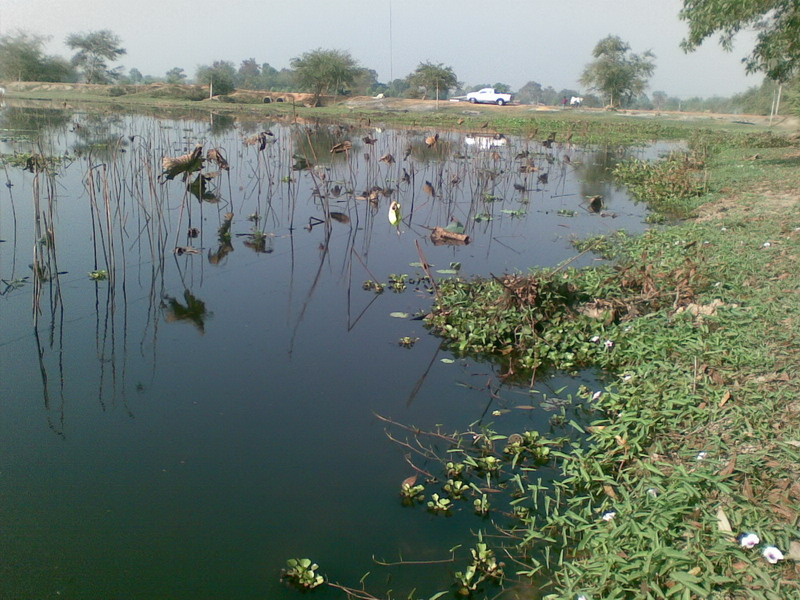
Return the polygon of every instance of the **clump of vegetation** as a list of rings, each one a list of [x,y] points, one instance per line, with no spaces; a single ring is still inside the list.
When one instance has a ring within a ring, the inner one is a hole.
[[[528,276],[516,275],[466,281],[454,278],[440,281],[439,294],[426,322],[432,331],[448,340],[452,349],[458,352],[494,356],[506,363],[508,372],[535,370],[543,366],[569,370],[587,362],[594,346],[589,341],[594,329],[591,321],[581,315],[578,307],[592,299],[572,272],[543,271]]]
[[[302,590],[310,590],[324,583],[324,577],[317,573],[318,565],[307,558],[293,558],[287,560],[287,568],[282,571],[282,579],[288,583]]]
[[[660,161],[650,161],[638,159],[632,159],[616,164],[613,174],[616,179],[625,184],[633,197],[648,204],[651,209],[660,215],[685,219],[699,203],[698,198],[706,192],[706,185],[703,177],[702,164],[694,160],[688,153],[675,153]]]

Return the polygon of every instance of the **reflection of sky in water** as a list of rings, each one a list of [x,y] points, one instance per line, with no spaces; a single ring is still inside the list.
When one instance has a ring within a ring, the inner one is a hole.
[[[311,556],[332,579],[353,585],[370,569],[374,586],[430,594],[447,586],[452,568],[394,569],[391,584],[370,558],[442,559],[470,528],[482,527],[466,508],[448,520],[398,505],[399,482],[411,473],[400,447],[388,442],[373,412],[416,426],[463,430],[480,418],[507,433],[525,427],[547,429],[548,412],[514,408],[538,402],[528,391],[501,387],[495,399],[486,391],[501,386],[491,365],[458,359],[453,365],[418,321],[388,318],[389,313],[425,311],[431,298],[412,284],[404,294],[364,292],[361,282],[403,273],[417,278],[417,239],[434,272],[460,262],[463,275],[498,273],[556,264],[575,255],[570,239],[620,229],[641,231],[643,211],[609,181],[608,171],[623,151],[555,144],[550,149],[512,137],[496,148],[466,143],[462,134],[442,134],[435,148],[424,145],[425,132],[245,123],[215,117],[213,123],[75,114],[57,117],[41,149],[70,157],[53,184],[55,199],[49,212],[44,176],[38,178],[39,201],[56,240],[58,284],[44,284],[36,338],[32,317],[32,287],[29,282],[1,297],[0,447],[2,451],[0,595],[9,597],[244,598],[294,596],[277,582],[278,570],[291,556]],[[34,238],[34,175],[10,167],[2,174],[12,186],[0,188],[0,277],[8,282],[30,276]],[[198,202],[179,180],[157,183],[161,157],[189,153],[197,141],[223,150],[232,169],[206,182],[219,203]],[[463,223],[473,243],[466,246],[433,246],[428,233],[452,220]],[[582,381],[565,377],[540,383],[541,393],[563,398]],[[5,111],[2,127],[35,130],[38,123]],[[263,152],[241,140],[267,128],[275,134]],[[390,198],[401,202],[404,220],[397,230],[386,219]],[[605,216],[587,211],[585,196],[604,195]],[[31,144],[5,139],[0,151],[29,151]],[[330,155],[330,145],[348,139],[354,146],[348,154]],[[86,273],[108,268],[113,281],[93,283]],[[374,187],[394,190],[389,198],[379,193],[376,208],[365,198]],[[319,167],[292,172],[297,153]],[[411,351],[397,346],[401,335],[421,338]],[[326,210],[346,214],[350,223],[325,220]],[[218,239],[228,213],[233,213],[229,238]],[[175,246],[192,247],[178,257]]]

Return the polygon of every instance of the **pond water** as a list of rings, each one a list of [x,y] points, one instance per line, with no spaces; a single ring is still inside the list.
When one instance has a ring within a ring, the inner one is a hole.
[[[441,132],[430,148],[425,140],[435,132],[308,123],[250,122],[223,116],[167,120],[139,116],[6,108],[0,116],[0,153],[33,152],[61,158],[55,174],[6,165],[0,195],[0,594],[3,598],[294,598],[297,594],[278,580],[287,558],[310,556],[331,579],[356,588],[365,572],[370,591],[426,597],[452,584],[452,571],[464,568],[472,530],[494,531],[491,519],[480,521],[467,507],[446,518],[400,504],[399,483],[414,472],[403,456],[407,450],[387,438],[385,418],[426,429],[461,430],[491,421],[500,432],[550,428],[551,411],[528,408],[547,396],[566,397],[592,377],[555,376],[536,384],[540,395],[505,385],[493,365],[453,356],[415,319],[389,317],[396,312],[415,314],[428,310],[432,298],[419,279],[417,242],[435,277],[496,274],[558,264],[576,255],[570,239],[620,229],[642,231],[645,212],[609,181],[609,167],[628,153],[651,157],[667,149],[657,144],[646,149],[590,148],[503,136]],[[229,171],[209,161],[203,173],[221,171],[190,193],[180,174],[170,181],[161,176],[161,158],[182,156],[198,144],[223,151]],[[434,246],[430,228],[460,221],[471,244]],[[394,272],[413,279],[403,293],[363,290],[364,280],[384,281]],[[460,543],[456,563],[389,568],[373,561],[441,561]],[[403,220],[396,228],[386,218],[391,200],[400,201]],[[594,213],[585,198],[602,194],[604,208]],[[411,349],[397,344],[403,336],[419,339]],[[110,278],[96,282],[88,274],[102,269]],[[333,154],[330,148],[349,140],[352,148]],[[572,264],[589,264],[588,254]]]

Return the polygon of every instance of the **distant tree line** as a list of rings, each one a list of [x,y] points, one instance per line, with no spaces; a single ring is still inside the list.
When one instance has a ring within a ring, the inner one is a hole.
[[[677,98],[663,91],[645,92],[655,65],[655,58],[649,51],[638,54],[632,53],[629,46],[617,36],[608,36],[598,42],[580,80],[584,90],[554,88],[531,80],[515,91],[506,83],[468,85],[459,81],[452,67],[430,61],[421,62],[412,73],[387,83],[380,82],[376,71],[362,66],[346,51],[325,49],[312,50],[292,59],[289,68],[279,68],[249,57],[237,66],[233,61],[221,60],[197,67],[192,77],[181,67],[172,67],[163,76],[143,75],[136,67],[129,70],[111,64],[126,54],[118,36],[107,30],[70,34],[64,43],[76,53],[69,59],[46,54],[44,50],[48,38],[31,32],[19,31],[0,36],[0,79],[8,81],[77,82],[104,84],[194,83],[207,86],[214,95],[229,94],[237,89],[271,91],[306,91],[317,95],[363,95],[431,99],[445,99],[487,87],[514,94],[519,103],[556,106],[567,104],[572,97],[582,97],[582,106],[643,109],[661,111],[702,111],[736,113],[768,114],[775,109],[778,86],[782,86],[781,114],[800,111],[800,79],[787,69],[781,71],[782,83],[766,77],[761,85],[731,97]],[[695,44],[700,33],[690,40]]]

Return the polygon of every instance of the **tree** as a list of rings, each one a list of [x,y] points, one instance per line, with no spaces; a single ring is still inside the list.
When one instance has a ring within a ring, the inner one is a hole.
[[[171,84],[182,84],[187,77],[185,73],[183,68],[178,67],[174,67],[166,72],[165,77],[166,83]]]
[[[43,51],[44,44],[49,38],[23,31],[19,31],[14,34],[7,35],[0,37],[0,79],[26,81],[67,81],[73,78],[74,71],[70,64],[62,58],[53,56],[46,56]]]
[[[428,61],[419,64],[415,71],[407,77],[409,84],[420,88],[424,88],[425,92],[423,98],[427,96],[436,94],[438,98],[446,98],[450,89],[459,87],[458,80],[452,68],[441,63],[435,64]]]
[[[353,80],[353,90],[355,94],[364,95],[373,95],[378,93],[379,87],[382,93],[387,86],[383,86],[378,82],[377,71],[370,69],[362,68]]]
[[[144,77],[140,71],[136,68],[129,69],[128,77],[129,81],[133,84],[137,85],[143,83]]]
[[[654,91],[652,95],[652,100],[657,110],[663,110],[667,100],[668,96],[664,91]]]
[[[689,34],[682,44],[684,51],[693,51],[707,38],[719,32],[721,46],[728,51],[732,50],[734,36],[742,29],[752,28],[758,31],[755,47],[750,55],[743,60],[747,73],[763,72],[773,80],[786,83],[800,68],[800,4],[795,0],[761,0],[757,2],[740,0],[685,0],[679,17],[689,23]]]
[[[229,61],[214,61],[211,66],[204,65],[197,68],[196,79],[199,84],[210,86],[211,93],[214,95],[223,95],[231,93],[235,90],[236,69],[233,63]]]
[[[525,104],[536,104],[542,101],[542,95],[543,87],[537,82],[533,81],[529,81],[516,92],[515,97],[518,102]]]
[[[238,70],[236,80],[237,86],[246,89],[262,89],[261,69],[253,57],[249,59],[243,60]]]
[[[339,92],[343,87],[351,86],[362,69],[348,51],[317,49],[306,53],[301,56],[293,58],[290,63],[295,73],[295,82],[301,88],[314,92],[314,103],[318,104],[321,95],[327,94],[332,90]]]
[[[79,51],[72,57],[72,64],[82,70],[86,83],[109,83],[119,77],[119,69],[109,69],[106,61],[114,61],[120,56],[126,54],[126,50],[118,45],[122,42],[120,38],[109,30],[101,30],[92,32],[79,34],[72,34],[68,36],[65,43],[69,48]]]
[[[397,78],[390,82],[387,88],[384,92],[385,96],[390,97],[401,97],[409,88],[409,84],[406,78]]]
[[[610,35],[598,42],[593,51],[594,60],[586,66],[579,82],[590,89],[596,90],[608,96],[608,105],[614,107],[628,102],[639,95],[646,89],[648,80],[655,68],[653,60],[655,56],[649,50],[641,54],[634,54],[630,52],[630,47],[617,36]]]

